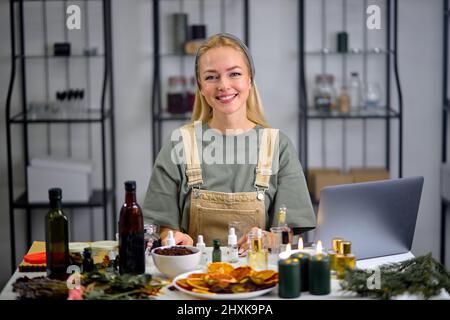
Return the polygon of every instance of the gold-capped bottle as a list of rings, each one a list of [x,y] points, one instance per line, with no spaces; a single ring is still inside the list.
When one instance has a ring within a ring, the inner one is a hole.
[[[50,210],[47,214],[45,219],[46,251],[46,263],[47,275],[49,278],[60,279],[66,279],[68,276],[67,271],[70,261],[68,244],[69,240],[68,221],[62,210],[62,190],[59,188],[51,188],[49,192]]]

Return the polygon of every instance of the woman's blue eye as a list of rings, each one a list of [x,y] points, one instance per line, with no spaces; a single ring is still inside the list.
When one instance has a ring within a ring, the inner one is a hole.
[[[204,79],[206,80],[210,80],[214,78],[214,76],[208,76]]]
[[[231,73],[231,76],[237,76],[242,75],[238,72],[235,72]]]

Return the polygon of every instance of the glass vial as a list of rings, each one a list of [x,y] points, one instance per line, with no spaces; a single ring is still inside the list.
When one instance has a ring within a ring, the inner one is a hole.
[[[228,258],[228,262],[232,263],[236,263],[239,262],[238,251],[237,240],[237,236],[235,232],[235,229],[233,227],[229,229],[227,254]]]

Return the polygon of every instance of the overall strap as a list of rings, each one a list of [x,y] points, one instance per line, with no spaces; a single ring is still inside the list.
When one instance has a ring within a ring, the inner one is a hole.
[[[189,187],[199,186],[203,183],[202,174],[195,132],[195,126],[200,122],[196,120],[196,122],[188,124],[180,128],[180,130],[182,137],[186,164],[186,168],[187,182]]]
[[[262,134],[259,153],[258,158],[258,163],[256,169],[255,186],[264,189],[269,189],[269,181],[272,174],[272,162],[278,134],[279,130],[272,128],[264,128]]]

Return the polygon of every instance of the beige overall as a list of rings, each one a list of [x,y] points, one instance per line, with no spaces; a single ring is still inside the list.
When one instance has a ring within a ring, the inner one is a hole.
[[[222,245],[228,245],[228,221],[239,221],[250,227],[266,228],[265,202],[265,192],[269,187],[269,182],[272,171],[272,161],[278,129],[264,128],[262,133],[254,186],[256,191],[248,192],[227,193],[200,189],[203,182],[201,165],[200,164],[194,124],[189,124],[180,128],[185,152],[187,182],[192,191],[191,199],[188,234],[197,242],[197,235],[203,235],[206,245],[211,246],[213,239],[220,239]]]

